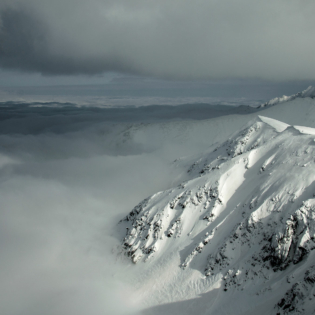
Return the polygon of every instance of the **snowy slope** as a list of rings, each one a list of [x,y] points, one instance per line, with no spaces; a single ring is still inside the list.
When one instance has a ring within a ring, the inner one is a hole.
[[[284,314],[295,311],[306,314],[314,312],[314,300],[315,266],[314,262],[315,236],[315,174],[314,161],[315,145],[314,130],[310,128],[294,127],[270,118],[259,116],[222,144],[197,157],[177,160],[176,166],[186,170],[177,180],[176,187],[157,193],[141,202],[119,223],[120,228],[126,232],[123,242],[124,253],[143,270],[143,281],[139,288],[148,305],[169,302],[177,302],[168,306],[146,310],[148,314],[162,313],[187,314],[191,313],[182,301],[193,298],[201,294],[207,294],[206,303],[199,298],[191,300],[191,305],[196,305],[200,314]]]

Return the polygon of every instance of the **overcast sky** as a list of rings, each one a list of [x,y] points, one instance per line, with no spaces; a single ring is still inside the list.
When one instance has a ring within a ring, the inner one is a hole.
[[[0,42],[0,66],[2,70],[2,77],[9,71],[15,70],[16,78],[22,72],[49,75],[88,75],[87,81],[96,75],[112,72],[176,79],[259,78],[273,80],[315,80],[315,65],[314,61],[315,49],[314,33],[315,25],[315,2],[311,0],[219,0],[122,0],[118,1],[110,0],[0,0],[0,17],[1,21]]]

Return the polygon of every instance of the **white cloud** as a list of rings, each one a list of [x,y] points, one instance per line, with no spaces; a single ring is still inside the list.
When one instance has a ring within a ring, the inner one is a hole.
[[[55,129],[61,117],[54,116],[48,107],[39,115],[34,115],[36,107],[32,113],[19,109],[15,115],[25,117],[12,124],[21,124],[20,129],[16,128],[1,135],[2,144],[0,150],[0,246],[1,250],[0,261],[1,268],[0,273],[0,313],[16,315],[54,315],[67,314],[72,315],[130,314],[137,311],[139,307],[132,286],[133,276],[128,261],[112,252],[120,242],[116,234],[116,224],[137,203],[157,190],[161,189],[169,175],[167,163],[162,157],[138,148],[136,152],[131,152],[128,145],[120,142],[121,138],[115,132],[106,134],[97,122],[97,112],[88,120],[84,109],[75,111],[68,119],[61,129]],[[109,141],[118,141],[117,145],[125,146],[124,155],[117,155],[120,151],[114,146],[109,146]],[[32,126],[40,125],[46,115],[45,125],[33,132]],[[85,120],[85,124],[77,125],[81,119]],[[115,127],[120,131],[122,126]]]

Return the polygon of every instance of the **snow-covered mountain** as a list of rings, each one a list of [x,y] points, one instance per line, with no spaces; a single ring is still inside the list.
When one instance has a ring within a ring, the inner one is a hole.
[[[258,116],[226,141],[195,157],[176,160],[174,166],[184,170],[181,176],[175,180],[175,187],[155,194],[139,203],[119,224],[120,228],[126,231],[122,244],[125,252],[133,262],[143,266],[143,295],[147,298],[153,295],[160,296],[147,305],[169,302],[174,302],[160,312],[190,314],[192,310],[178,301],[190,300],[190,306],[194,305],[199,314],[287,314],[291,313],[314,314],[315,274],[315,170],[315,129],[289,125],[268,117]],[[206,303],[200,298],[194,298],[206,293]],[[159,308],[148,310],[147,314],[155,314]],[[154,283],[155,288],[148,291],[148,283]]]
[[[281,103],[291,101],[297,98],[307,98],[305,97],[315,98],[315,87],[309,86],[307,89],[290,96],[283,95],[282,97],[277,97],[261,105],[260,104],[260,108],[271,106]]]

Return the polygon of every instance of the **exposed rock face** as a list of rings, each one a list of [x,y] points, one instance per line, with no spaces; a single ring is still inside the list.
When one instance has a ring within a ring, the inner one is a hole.
[[[282,290],[284,296],[275,307],[280,315],[294,311],[303,312],[305,301],[314,298],[310,294],[313,289],[315,276],[314,267],[309,267],[309,258],[315,248],[315,173],[315,135],[302,133],[298,129],[267,118],[261,117],[218,147],[194,161],[180,160],[186,169],[183,181],[177,187],[156,194],[138,204],[122,222],[126,228],[126,235],[123,241],[124,250],[134,263],[151,259],[159,259],[173,251],[179,251],[181,259],[178,266],[185,270],[189,268],[200,270],[207,277],[215,277],[222,273],[223,290],[255,290],[257,295],[263,295],[277,287],[275,283],[284,284]],[[290,281],[286,270],[297,271],[294,285]]]
[[[314,265],[309,268],[306,271],[303,279],[293,284],[291,288],[287,291],[282,299],[276,304],[277,315],[292,314],[314,314],[315,310],[314,304],[315,300],[315,267]]]
[[[287,267],[292,262],[295,264],[301,261],[305,255],[315,248],[314,237],[314,231],[315,223],[314,219],[315,209],[315,199],[310,199],[305,202],[301,208],[288,218],[282,231],[279,231],[274,234],[271,240],[271,249],[272,253],[270,262],[273,267],[283,269]]]

